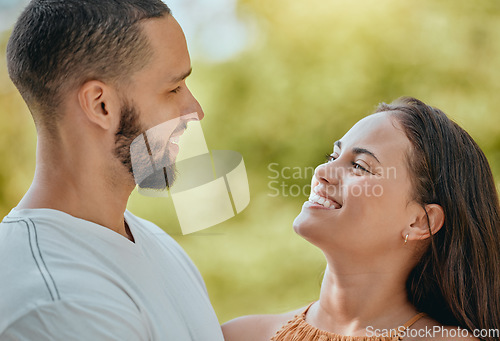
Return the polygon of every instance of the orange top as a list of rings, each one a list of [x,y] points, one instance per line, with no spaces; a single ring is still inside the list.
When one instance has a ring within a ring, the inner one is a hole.
[[[296,315],[293,319],[287,322],[271,339],[271,341],[398,341],[402,340],[402,334],[412,325],[421,318],[427,314],[423,313],[419,313],[409,320],[401,327],[392,330],[391,336],[373,336],[369,337],[365,336],[344,336],[330,332],[320,330],[307,323],[305,319],[307,312],[314,302],[313,302],[300,314]]]

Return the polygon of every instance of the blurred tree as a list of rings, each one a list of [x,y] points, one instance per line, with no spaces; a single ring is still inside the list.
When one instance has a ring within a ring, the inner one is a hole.
[[[11,82],[8,76],[6,65],[5,53],[8,34],[4,33],[0,36],[0,123],[0,217],[5,216],[10,210],[21,198],[24,193],[28,188],[29,184],[34,172],[35,158],[35,149],[36,133],[28,110],[17,90]]]
[[[191,85],[207,113],[204,124],[207,140],[212,149],[223,148],[240,150],[249,170],[252,195],[250,206],[236,220],[223,224],[225,233],[231,237],[229,245],[220,244],[225,257],[208,259],[207,275],[218,278],[217,285],[208,284],[221,320],[243,314],[271,312],[294,308],[316,297],[322,260],[311,245],[297,242],[290,225],[307,195],[310,174],[297,179],[280,177],[278,181],[282,186],[279,197],[271,197],[269,163],[279,164],[274,168],[316,166],[332,148],[332,143],[343,135],[356,121],[370,113],[380,101],[389,102],[403,95],[414,96],[445,111],[449,116],[470,132],[486,153],[498,183],[500,172],[500,79],[495,73],[500,67],[500,3],[494,0],[464,1],[447,0],[437,2],[430,0],[405,2],[394,0],[370,1],[313,0],[306,2],[241,0],[239,8],[242,18],[255,17],[256,23],[255,42],[246,52],[229,62],[217,65],[197,63]],[[306,192],[294,197],[289,189],[297,185]]]
[[[490,158],[498,175],[500,128],[499,99],[500,80],[493,71],[500,67],[500,4],[495,1],[439,1],[399,2],[394,0],[372,1],[316,1],[291,3],[283,0],[268,2],[261,0],[241,0],[240,11],[251,12],[259,21],[256,43],[249,52],[229,63],[206,66],[210,87],[199,86],[205,105],[216,110],[208,110],[214,117],[207,119],[207,132],[215,137],[224,136],[245,151],[255,167],[263,167],[271,161],[290,164],[309,165],[319,162],[323,154],[331,148],[331,143],[362,117],[370,113],[379,102],[392,100],[403,95],[414,96],[442,109],[467,129],[478,141]],[[222,119],[226,124],[218,124]]]

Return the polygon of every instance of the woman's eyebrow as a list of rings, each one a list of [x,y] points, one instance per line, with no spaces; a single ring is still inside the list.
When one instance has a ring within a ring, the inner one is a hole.
[[[365,154],[373,157],[380,165],[381,163],[378,159],[374,153],[364,148],[355,147],[352,149],[352,153],[356,155],[361,154]],[[334,145],[338,147],[340,149],[342,144],[341,141],[335,141]]]
[[[374,153],[368,150],[363,148],[356,147],[352,149],[353,154],[357,155],[360,154],[366,154],[372,157],[380,164],[381,164],[377,157],[376,157]]]

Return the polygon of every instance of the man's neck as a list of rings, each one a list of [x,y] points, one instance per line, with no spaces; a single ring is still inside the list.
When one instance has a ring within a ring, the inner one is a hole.
[[[49,208],[59,210],[74,216],[106,227],[133,241],[130,231],[125,225],[124,214],[129,196],[133,188],[133,184],[125,185],[116,181],[114,186],[110,181],[108,177],[103,174],[103,169],[84,160],[70,160],[61,156],[57,162],[54,157],[48,158],[38,154],[37,165],[33,182],[28,191],[17,206],[18,209],[29,208]]]

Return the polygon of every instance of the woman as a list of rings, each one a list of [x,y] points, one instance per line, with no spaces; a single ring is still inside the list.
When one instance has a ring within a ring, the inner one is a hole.
[[[470,136],[442,112],[414,98],[402,98],[390,104],[381,104],[374,114],[359,121],[335,146],[326,163],[317,167],[313,176],[311,196],[294,222],[294,231],[323,251],[327,264],[319,300],[299,310],[279,315],[246,316],[231,321],[222,326],[227,341],[239,340],[339,340],[500,340],[500,250],[499,201],[492,174],[485,156]]]

